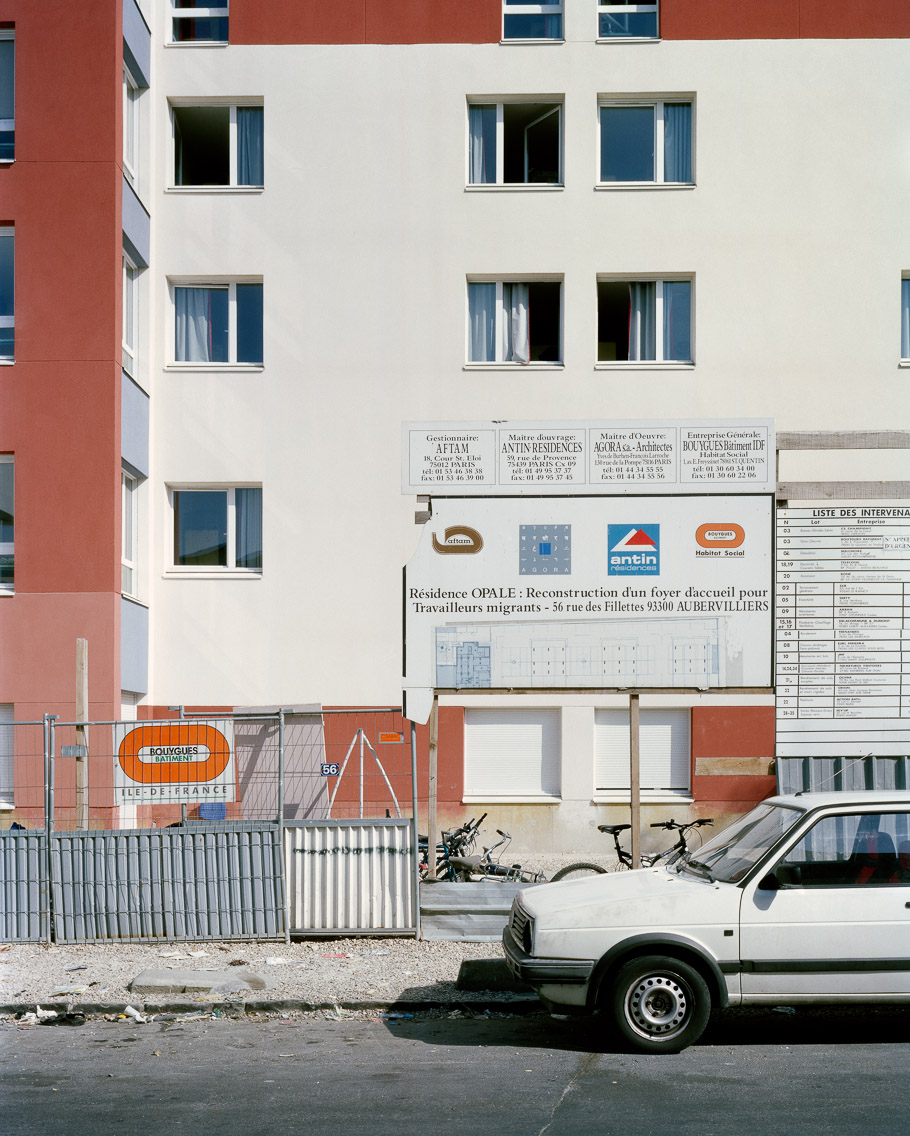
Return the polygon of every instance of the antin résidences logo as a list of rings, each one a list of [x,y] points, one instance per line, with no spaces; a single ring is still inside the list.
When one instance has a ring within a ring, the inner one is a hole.
[[[608,524],[608,575],[660,575],[660,524],[635,525],[621,524]]]

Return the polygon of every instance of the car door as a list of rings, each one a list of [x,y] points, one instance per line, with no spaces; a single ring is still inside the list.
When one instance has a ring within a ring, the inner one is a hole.
[[[745,887],[741,905],[740,952],[743,1000],[789,995],[811,997],[910,995],[910,814],[906,811],[864,811],[853,808],[820,816],[778,860]],[[777,891],[767,888],[768,877],[772,872]]]

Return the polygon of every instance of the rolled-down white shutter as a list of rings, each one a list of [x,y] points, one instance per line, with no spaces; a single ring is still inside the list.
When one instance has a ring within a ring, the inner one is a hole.
[[[467,709],[465,715],[465,795],[495,798],[559,795],[559,715],[557,710]]]
[[[640,781],[643,794],[689,794],[690,788],[690,711],[686,709],[642,709],[640,713]],[[630,788],[630,739],[629,714],[627,710],[598,710],[595,714],[595,790],[628,792]]]

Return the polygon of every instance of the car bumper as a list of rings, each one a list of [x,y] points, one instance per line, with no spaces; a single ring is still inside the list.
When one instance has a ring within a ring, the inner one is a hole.
[[[517,944],[508,927],[505,927],[502,939],[506,960],[513,977],[533,986],[560,984],[583,984],[588,983],[597,960],[538,957],[530,956]]]

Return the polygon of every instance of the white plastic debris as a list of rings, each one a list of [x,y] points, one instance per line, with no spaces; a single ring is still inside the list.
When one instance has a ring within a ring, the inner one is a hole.
[[[125,1006],[125,1015],[131,1018],[137,1022],[143,1024],[148,1022],[147,1016],[141,1013],[135,1008],[129,1005]]]
[[[41,1006],[36,1004],[36,1020],[40,1022],[58,1017],[57,1016],[57,1012],[52,1010],[42,1010]]]
[[[277,956],[270,957],[267,957],[265,961],[267,965],[277,966],[280,965],[289,965],[290,960],[286,958]]]

